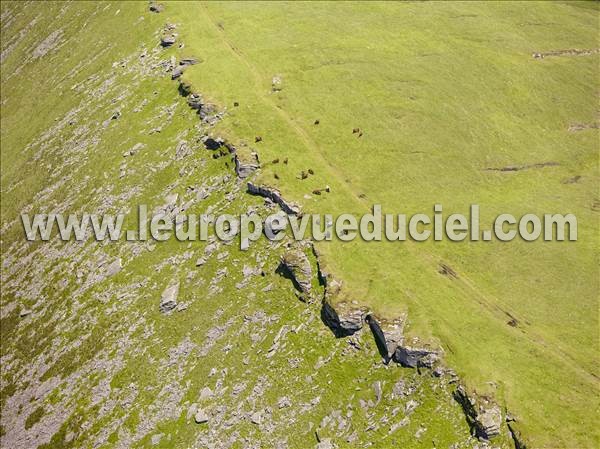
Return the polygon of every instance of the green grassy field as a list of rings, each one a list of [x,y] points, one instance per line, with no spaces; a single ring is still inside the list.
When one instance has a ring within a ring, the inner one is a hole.
[[[480,204],[482,227],[500,213],[575,213],[578,219],[578,242],[562,242],[323,242],[317,244],[324,264],[344,284],[337,302],[357,302],[385,320],[407,313],[409,332],[443,347],[446,364],[456,370],[472,391],[491,395],[513,415],[531,447],[560,448],[597,447],[599,418],[598,129],[569,130],[569,126],[598,124],[599,54],[532,58],[533,52],[599,48],[598,2],[223,3],[165,2],[164,12],[150,15],[146,2],[71,5],[61,14],[62,4],[52,3],[48,10],[2,2],[2,8],[14,13],[2,22],[2,236],[4,261],[34,253],[36,247],[20,248],[21,230],[13,220],[29,204],[44,207],[42,189],[57,185],[49,196],[57,207],[101,207],[100,186],[115,195],[134,190],[134,202],[160,205],[164,192],[175,191],[184,197],[187,186],[226,174],[222,161],[160,165],[179,139],[194,136],[193,113],[179,105],[170,128],[148,136],[148,130],[161,124],[160,110],[185,101],[177,95],[175,82],[127,71],[143,47],[152,49],[165,22],[175,23],[183,48],[162,49],[157,58],[194,56],[203,62],[187,69],[183,79],[228,113],[211,133],[256,148],[262,162],[258,181],[277,188],[308,212],[364,214],[377,202],[389,213],[433,212],[433,204],[442,204],[448,213],[468,213],[470,204]],[[197,304],[218,265],[211,265],[199,280],[185,281],[185,274],[170,268],[167,276],[153,268],[185,247],[171,241],[127,265],[121,287],[146,276],[149,289],[160,294],[169,276],[180,276],[195,313],[172,326],[140,303],[117,311],[124,322],[131,313],[146,320],[161,338],[147,352],[157,360],[169,350],[163,339],[179,342],[194,328],[191,339],[200,346],[207,327],[203,316],[219,316],[220,299]],[[307,365],[277,381],[284,392],[298,388],[298,401],[309,402],[316,393],[301,382],[327,344],[340,349],[345,344],[315,329],[290,343],[289,354],[308,346]],[[363,393],[374,371],[390,386],[396,374],[334,359],[336,365],[318,383],[331,399],[346,393],[341,386],[361,379]],[[81,326],[69,331],[67,341],[92,333],[74,360],[90,360],[100,351],[103,332],[114,349],[125,329],[104,318],[95,327]],[[130,381],[152,386],[162,371],[134,353],[126,355],[125,369],[113,378],[113,387],[125,390]],[[47,147],[39,137],[114,75],[108,94],[84,102],[85,130],[60,128]],[[225,293],[236,302],[223,306],[232,317],[238,305],[248,315],[260,307],[273,314],[282,307],[260,293],[267,280],[252,288],[262,301],[258,307],[235,290],[235,280],[226,280]],[[100,134],[101,143],[79,160],[60,150],[76,145],[80,136],[89,139],[118,106],[124,116]],[[429,423],[441,448],[463,438],[453,406],[445,405],[446,420]],[[3,333],[21,337],[33,333],[40,342],[53,329],[23,325],[15,308],[2,316]],[[3,307],[21,301],[32,307],[36,297],[15,293],[15,277],[23,283],[36,277],[4,271]],[[30,53],[52,29],[62,29],[70,43],[31,62]],[[51,447],[69,446],[63,435],[97,412],[97,404],[81,403]],[[70,310],[71,317],[103,315],[95,297],[112,285],[104,282],[83,295],[84,310]],[[165,447],[190,443],[195,437],[182,416],[160,430],[175,437]],[[124,151],[141,140],[149,149],[127,167],[135,171],[122,180],[116,180]],[[430,440],[417,442],[411,437],[419,427],[416,419],[409,432],[391,442],[380,428],[374,438],[380,448],[402,443],[431,448]],[[28,347],[14,337],[2,353],[17,351],[20,360],[34,359],[46,351],[41,344]],[[185,373],[196,392],[211,365],[220,366],[220,354],[211,353],[208,362]],[[55,305],[79,291],[73,278],[65,289],[55,291],[47,284],[42,293]],[[436,414],[434,387],[426,383],[421,421]],[[27,387],[3,371],[2,400]],[[557,165],[514,172],[485,171],[489,167],[548,163]],[[119,426],[113,415],[87,429],[82,438],[91,442],[101,427]],[[63,378],[77,372],[77,364],[66,357],[53,364]],[[141,408],[123,420],[133,436],[146,409]],[[45,264],[43,277],[54,285],[65,276]],[[32,29],[4,56],[8,44],[37,17]],[[38,319],[55,323],[60,314],[48,306]],[[299,434],[290,447],[301,447],[309,430],[298,424]],[[228,362],[234,377],[244,378],[244,365]],[[438,273],[441,262],[458,273],[455,279]],[[329,410],[324,406],[305,419],[319,421]],[[297,325],[303,312],[296,305],[288,320]],[[115,431],[104,447],[128,440]],[[130,111],[144,99],[150,104],[137,115]],[[312,168],[316,174],[305,180],[298,179],[299,172]],[[153,402],[152,390],[139,399],[144,407]],[[271,90],[274,76],[282,78],[281,91]],[[254,367],[246,380],[253,383],[262,373]],[[245,423],[241,434],[255,436],[254,426]],[[311,191],[329,185],[332,192],[317,196]],[[246,199],[230,208],[243,211],[251,203]],[[282,286],[277,292],[289,302],[294,298]],[[288,165],[267,163],[274,158],[289,158]],[[241,349],[249,344],[242,335],[233,345]],[[286,360],[276,359],[271,368],[283,370]],[[371,418],[362,416],[356,426],[368,427]],[[32,406],[29,425],[42,413]],[[109,255],[123,254],[123,249],[107,247]],[[73,171],[74,175],[64,185],[56,182]],[[147,436],[135,442],[140,448],[149,445]],[[252,368],[263,360],[251,352]],[[118,208],[132,206],[126,201],[116,201]],[[40,163],[34,155],[45,147]],[[118,62],[128,58],[122,73]],[[506,324],[514,316],[517,327]],[[435,399],[447,401],[447,392]],[[360,138],[351,130],[361,128]]]
[[[243,4],[172,4],[167,16],[181,25],[187,53],[197,54],[205,61],[184,74],[187,80],[230,109],[231,120],[224,123],[224,134],[251,141],[256,134],[264,138],[256,147],[263,160],[289,156],[289,166],[264,166],[261,179],[302,203],[306,211],[364,213],[377,202],[389,213],[430,211],[437,202],[447,210],[466,213],[472,202],[481,205],[483,223],[490,223],[498,213],[576,213],[579,225],[578,243],[553,242],[393,243],[320,243],[330,270],[345,283],[341,300],[355,299],[387,318],[407,309],[412,332],[439,340],[449,360],[479,392],[489,390],[489,381],[497,385],[496,393],[521,420],[535,447],[592,446],[597,442],[598,376],[598,200],[598,130],[569,131],[569,125],[598,123],[598,56],[534,58],[531,53],[570,48],[598,49],[598,4],[589,3],[495,3]],[[488,168],[549,162],[561,165],[512,173],[484,171]],[[332,186],[331,194],[304,200],[304,195],[327,184]],[[437,273],[441,260],[459,274],[451,280]],[[271,79],[278,74],[284,79],[282,92],[271,93]],[[298,172],[312,166],[317,174],[305,182],[297,179]],[[512,315],[519,320],[517,329],[506,325]],[[582,176],[577,184],[564,184],[565,179]],[[351,133],[355,126],[364,131],[362,139]]]

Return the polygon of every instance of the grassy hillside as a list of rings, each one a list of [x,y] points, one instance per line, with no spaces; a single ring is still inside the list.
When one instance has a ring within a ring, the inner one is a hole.
[[[84,447],[171,447],[220,443],[224,447],[311,447],[328,437],[339,447],[470,447],[474,445],[447,380],[381,364],[370,335],[336,340],[320,322],[318,308],[298,302],[287,281],[274,273],[285,247],[260,241],[248,254],[223,245],[199,268],[194,262],[207,251],[203,243],[25,243],[17,214],[26,211],[134,211],[136,203],[162,207],[175,192],[177,206],[191,201],[194,209],[240,213],[251,207],[265,215],[268,210],[259,198],[248,196],[224,159],[213,159],[198,140],[205,135],[220,135],[258,151],[262,164],[255,181],[276,187],[309,212],[364,214],[377,202],[389,213],[431,212],[440,203],[448,213],[467,212],[471,203],[480,204],[483,226],[500,213],[576,213],[579,225],[578,242],[317,242],[322,264],[344,285],[336,301],[367,307],[383,320],[408,315],[407,331],[444,348],[445,360],[476,393],[493,396],[513,416],[532,447],[595,447],[598,443],[598,253],[598,54],[531,57],[534,52],[600,48],[597,2],[233,3],[165,2],[161,14],[150,13],[146,2],[29,4],[2,2],[2,20],[2,447],[74,447],[77,440]],[[182,78],[226,114],[214,128],[200,123],[170,79],[170,58],[197,57],[202,63],[188,68]],[[162,290],[179,280],[182,310],[166,317],[157,309]],[[164,23],[175,23],[179,41],[172,49],[161,49],[158,44]],[[196,425],[192,416],[199,405],[212,416],[208,426]],[[507,173],[485,169],[548,163],[553,165]],[[122,270],[106,278],[106,266],[120,257]],[[176,155],[176,146],[183,140],[191,150],[183,158]],[[441,263],[451,267],[457,278],[440,275]],[[135,156],[122,156],[139,142],[144,146]],[[311,168],[316,174],[302,181],[299,172]],[[319,196],[310,192],[328,185],[332,190]],[[199,189],[212,192],[208,199],[198,200]],[[289,164],[269,164],[274,158],[288,158]],[[508,445],[507,434],[493,443]],[[208,386],[214,396],[199,393]],[[293,405],[278,407],[282,398]]]
[[[19,212],[130,213],[126,225],[133,225],[137,203],[168,212],[185,207],[196,213],[240,213],[251,210],[264,216],[273,212],[261,199],[248,195],[225,158],[215,159],[199,140],[212,130],[187,105],[171,78],[171,51],[159,47],[159,35],[166,18],[149,12],[146,3],[2,3],[2,209],[2,297],[1,306],[0,447],[5,448],[51,448],[84,447],[107,448],[255,447],[304,448],[331,441],[337,447],[430,447],[432,440],[445,447],[472,448],[478,442],[471,437],[459,405],[453,400],[451,380],[383,364],[370,334],[363,333],[351,339],[336,339],[320,320],[318,305],[299,301],[289,280],[275,273],[290,241],[275,246],[262,239],[244,253],[234,244],[211,242],[100,242],[24,241]],[[159,307],[164,290],[179,284],[176,309],[165,315]],[[314,277],[314,297],[324,294]],[[507,445],[505,434],[499,444]]]
[[[303,204],[307,211],[365,213],[373,203],[381,203],[387,213],[429,211],[437,202],[450,211],[467,213],[472,202],[481,205],[483,223],[490,223],[498,213],[575,213],[580,221],[578,243],[510,242],[444,243],[327,243],[319,245],[332,271],[345,282],[341,300],[353,299],[390,318],[407,309],[412,331],[439,340],[451,363],[480,391],[489,391],[492,382],[497,394],[524,423],[537,446],[593,446],[597,438],[589,412],[598,408],[598,228],[597,207],[598,175],[598,129],[568,130],[575,124],[595,125],[598,121],[598,55],[533,58],[532,53],[564,49],[595,49],[599,47],[597,3],[495,3],[457,4],[422,3],[337,5],[328,3],[292,5],[236,4],[173,4],[167,17],[181,23],[188,51],[202,56],[206,61],[185,74],[187,80],[212,94],[215,100],[229,106],[232,120],[224,123],[223,133],[251,140],[256,134],[264,138],[256,147],[264,160],[288,156],[289,166],[264,166],[261,178]],[[555,162],[557,166],[513,172],[493,172],[485,168]],[[451,280],[438,273],[441,261],[452,267],[459,277]],[[328,183],[333,188],[330,195],[303,197]],[[314,168],[317,174],[305,181],[297,179],[301,169]],[[281,92],[272,93],[271,82],[276,74],[283,79]],[[351,130],[357,126],[365,133],[360,139]],[[513,316],[520,324],[515,328],[506,324]],[[565,182],[580,175],[578,183]]]

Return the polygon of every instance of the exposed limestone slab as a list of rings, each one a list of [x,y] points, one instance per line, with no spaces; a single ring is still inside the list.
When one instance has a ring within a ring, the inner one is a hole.
[[[282,210],[288,214],[293,215],[298,215],[301,213],[301,209],[299,205],[293,202],[286,201],[278,190],[270,187],[257,185],[251,182],[248,182],[247,187],[248,192],[252,194],[262,196],[269,199],[280,206]]]
[[[403,366],[412,368],[423,367],[432,368],[434,364],[439,358],[438,353],[434,350],[424,348],[409,346],[398,346],[393,354],[393,360],[399,363]]]
[[[171,285],[164,290],[161,296],[161,300],[159,308],[161,312],[165,313],[170,311],[174,309],[177,305],[177,299],[178,297],[180,285],[178,281],[177,283]]]

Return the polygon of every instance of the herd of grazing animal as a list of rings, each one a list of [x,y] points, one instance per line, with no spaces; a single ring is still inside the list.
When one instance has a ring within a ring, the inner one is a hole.
[[[314,175],[314,171],[311,167],[305,171],[301,171],[300,176],[296,178],[303,180],[306,179],[311,175]],[[316,195],[320,195],[324,192],[330,192],[330,187],[326,186],[325,188],[321,189],[316,189],[311,192]],[[357,127],[352,129],[352,134],[357,134],[359,138],[364,134],[360,128]],[[255,136],[255,143],[263,142],[261,141],[263,140],[262,136]],[[281,159],[277,158],[271,161],[272,165],[279,164],[280,160]],[[314,121],[314,125],[319,125],[321,120],[317,119]],[[278,174],[274,173],[273,175],[275,179],[279,180],[280,178]],[[288,164],[288,159],[287,156],[282,162],[286,165]],[[236,102],[233,105],[237,107],[240,103]]]

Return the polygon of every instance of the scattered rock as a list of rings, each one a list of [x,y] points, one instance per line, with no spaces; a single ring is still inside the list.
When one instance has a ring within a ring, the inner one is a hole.
[[[283,81],[281,75],[275,75],[272,79],[272,91],[275,92],[281,91],[283,88]]]
[[[564,50],[554,50],[546,52],[535,52],[531,55],[535,59],[543,59],[549,56],[587,56],[599,53],[600,49],[566,49]]]
[[[212,391],[209,387],[205,387],[201,390],[200,395],[200,401],[204,401],[213,397],[213,393]]]
[[[32,53],[32,58],[40,58],[44,56],[57,47],[60,42],[63,35],[63,30],[59,29],[54,31],[35,48]]]
[[[329,437],[318,442],[316,449],[334,449],[334,446]]]
[[[382,386],[381,381],[377,381],[372,385],[375,394],[376,402],[377,403],[379,403],[381,401],[382,395]]]
[[[189,57],[191,58],[184,58],[179,61],[179,65],[182,66],[188,66],[195,65],[199,63],[199,60],[195,58]]]
[[[278,401],[278,408],[280,409],[289,407],[292,405],[291,400],[287,397],[280,397]]]
[[[207,413],[201,408],[200,409],[199,407],[194,416],[194,419],[197,424],[201,424],[206,423],[209,421],[209,417]]]
[[[579,131],[590,129],[596,129],[600,128],[600,122],[596,123],[586,123],[588,124],[583,123],[579,123],[573,124],[568,127],[568,131],[570,132],[574,132]]]
[[[165,289],[162,294],[159,308],[162,313],[168,312],[174,309],[177,305],[177,300],[179,292],[179,287],[180,285],[178,281],[177,283],[173,284]]]
[[[123,157],[133,156],[139,152],[139,151],[145,147],[146,146],[142,143],[137,143],[130,149],[123,153]]]
[[[253,424],[258,425],[262,422],[262,416],[260,412],[255,412],[250,416],[250,420]]]
[[[152,2],[149,7],[149,9],[151,12],[158,13],[162,12],[164,9],[164,5],[159,3],[156,3]]]
[[[502,414],[500,409],[498,406],[494,406],[488,409],[484,409],[478,416],[477,419],[478,426],[481,432],[481,436],[488,439],[496,436],[500,434],[500,428],[502,421]]]
[[[162,47],[169,47],[176,43],[177,39],[177,35],[174,33],[170,34],[162,34],[160,43]]]
[[[118,258],[112,262],[106,269],[106,276],[110,277],[115,275],[121,271],[122,267],[122,263],[121,258]]]
[[[176,160],[180,160],[192,154],[192,151],[187,142],[183,140],[182,140],[178,142],[178,143],[175,150],[175,158]]]
[[[579,175],[577,175],[566,179],[562,181],[562,184],[574,184],[579,182],[580,181],[582,177]]]

